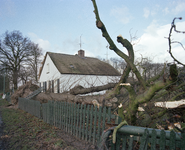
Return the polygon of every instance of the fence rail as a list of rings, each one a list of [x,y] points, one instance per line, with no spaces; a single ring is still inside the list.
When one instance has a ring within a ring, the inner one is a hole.
[[[92,105],[88,105],[76,104],[58,101],[48,101],[48,103],[44,103],[42,104],[38,101],[23,98],[19,98],[18,103],[18,108],[19,108],[41,119],[45,122],[52,125],[64,130],[69,133],[83,140],[85,140],[92,143],[92,144],[96,144],[99,140],[101,136],[101,133],[104,131],[105,127],[105,122],[111,122],[111,118],[115,120],[117,116],[111,114],[111,108],[101,107],[97,108]]]
[[[106,133],[102,134],[98,148],[102,150],[104,149],[119,150],[168,150],[185,150],[185,133],[177,133],[172,130],[173,131],[167,131],[149,128],[140,127],[132,126],[122,126],[118,131],[116,137],[116,142],[114,145],[112,142],[112,130],[107,131]]]
[[[26,99],[30,99],[39,94],[39,92],[40,94],[43,89],[43,87],[41,87],[39,88],[32,93],[26,97]]]

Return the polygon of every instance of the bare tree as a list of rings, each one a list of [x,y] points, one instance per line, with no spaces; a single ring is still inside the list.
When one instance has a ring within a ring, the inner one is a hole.
[[[21,66],[23,66],[28,60],[32,56],[33,56],[31,49],[32,44],[31,43],[30,39],[26,37],[23,37],[23,36],[20,31],[15,31],[9,32],[7,30],[3,36],[3,40],[0,40],[0,61],[2,65],[6,67],[6,69],[10,71],[11,72],[14,86],[15,91],[17,89],[19,73],[20,73]]]
[[[179,44],[185,52],[185,49],[182,43],[178,41],[172,41],[171,37],[173,32],[173,31],[177,33],[180,33],[185,34],[185,31],[179,31],[176,29],[175,20],[177,19],[182,20],[182,17],[178,17],[180,18],[174,18],[171,24],[171,26],[168,38],[169,48],[169,52],[170,56],[174,59],[173,60],[184,67],[185,67],[185,64],[184,64],[177,59],[175,57],[172,52],[172,44]]]
[[[23,83],[21,84],[25,84],[28,82],[26,81],[32,80],[34,76],[32,75],[34,75],[33,68],[32,70],[31,66],[28,66],[24,65],[23,67],[22,65],[20,71],[19,76],[19,80]]]
[[[29,59],[28,65],[32,67],[31,68],[33,72],[33,78],[36,83],[38,82],[38,70],[40,66],[39,66],[41,63],[42,50],[39,46],[38,44],[32,43],[31,44],[31,50],[30,48],[31,57]]]

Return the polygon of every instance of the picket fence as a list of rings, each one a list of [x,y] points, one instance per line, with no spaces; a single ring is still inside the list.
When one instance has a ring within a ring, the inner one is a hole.
[[[118,130],[116,138],[116,142],[114,145],[112,142],[112,134],[113,130],[107,130],[109,131],[103,133],[98,145],[98,148],[102,150],[109,150],[107,149],[116,150],[185,150],[185,133],[178,133],[173,131],[167,131],[156,129],[133,126],[126,125],[128,126],[123,126]]]
[[[76,104],[58,101],[48,101],[48,103],[44,103],[42,104],[38,101],[23,98],[19,98],[18,103],[18,107],[23,110],[41,119],[48,124],[53,125],[83,140],[85,140],[95,145],[98,145],[98,148],[102,150],[105,149],[105,150],[109,149],[114,150],[156,150],[160,149],[161,150],[185,150],[185,133],[177,133],[173,131],[167,131],[155,129],[133,126],[123,126],[118,130],[117,135],[117,140],[115,144],[112,143],[112,130],[108,130],[104,133],[106,122],[110,124],[113,120],[119,123],[118,119],[116,115],[111,114],[111,108],[101,107],[99,109],[96,107],[88,105]]]
[[[89,142],[95,145],[100,139],[101,135],[105,128],[105,122],[110,123],[112,119],[113,120],[119,120],[116,115],[111,114],[111,108],[101,107],[97,108],[92,105],[88,105],[76,104],[58,101],[48,101],[48,103],[44,103],[42,104],[38,101],[23,98],[19,98],[18,101],[18,108],[19,108],[41,119],[45,122],[51,125],[53,125],[59,128],[64,130],[69,133],[81,139]]]

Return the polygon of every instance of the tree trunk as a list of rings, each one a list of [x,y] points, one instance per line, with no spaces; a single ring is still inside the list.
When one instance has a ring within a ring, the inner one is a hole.
[[[18,80],[18,71],[16,69],[13,74],[13,78],[14,90],[17,90],[18,86],[17,88]]]
[[[93,92],[97,92],[110,89],[116,87],[114,86],[118,83],[108,83],[108,84],[101,86],[94,87],[88,88],[84,88],[80,86],[76,87],[74,87],[74,88],[70,90],[70,94],[74,95],[83,94],[87,94]]]

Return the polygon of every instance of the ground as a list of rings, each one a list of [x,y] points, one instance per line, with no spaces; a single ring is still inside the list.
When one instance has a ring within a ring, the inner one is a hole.
[[[1,150],[25,150],[29,149],[38,150],[52,150],[50,149],[59,150],[91,150],[95,149],[95,146],[88,143],[86,141],[80,140],[73,136],[60,129],[43,122],[43,121],[21,110],[6,106],[8,105],[7,101],[0,99],[0,110],[2,118],[3,123],[1,124],[4,126],[0,126],[0,147],[4,147],[0,149]]]

